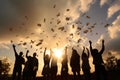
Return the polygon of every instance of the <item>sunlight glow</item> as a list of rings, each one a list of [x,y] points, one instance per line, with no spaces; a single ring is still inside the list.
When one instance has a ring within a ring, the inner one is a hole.
[[[63,50],[62,49],[54,48],[53,51],[54,52],[56,57],[58,58],[62,58],[61,57],[63,53]]]
[[[46,54],[50,55],[50,50],[46,50]]]

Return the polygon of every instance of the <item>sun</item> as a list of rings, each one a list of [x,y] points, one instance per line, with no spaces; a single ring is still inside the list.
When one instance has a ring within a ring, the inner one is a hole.
[[[54,48],[53,51],[55,55],[57,58],[61,58],[63,53],[63,50],[58,48]]]

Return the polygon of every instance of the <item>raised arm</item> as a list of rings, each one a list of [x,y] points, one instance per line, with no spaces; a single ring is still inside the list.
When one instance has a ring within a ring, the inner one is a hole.
[[[46,49],[48,48],[45,48],[44,53],[44,57],[42,58],[45,58]]]
[[[89,54],[89,50],[90,49],[86,48],[88,56],[89,58],[90,52]]]
[[[84,45],[83,47],[83,50],[82,55],[84,53],[85,49]]]
[[[26,58],[28,58],[28,56],[29,50],[27,50],[26,54]]]
[[[90,50],[92,53],[92,43],[93,42],[89,41],[90,46]]]
[[[104,50],[105,50],[104,41],[103,39],[102,42],[102,50],[101,48],[100,54],[103,54]]]
[[[15,55],[16,58],[18,55],[15,48],[16,47],[13,43],[13,48]]]

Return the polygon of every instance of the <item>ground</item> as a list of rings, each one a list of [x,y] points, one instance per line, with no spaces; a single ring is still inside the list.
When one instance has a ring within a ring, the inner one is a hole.
[[[120,71],[109,71],[108,74],[108,80],[120,80]],[[11,77],[5,77],[7,78],[3,77],[0,77],[0,80],[11,80]],[[68,78],[64,80],[73,80],[73,76],[71,75],[70,75],[67,77]],[[85,80],[83,75],[80,75],[82,76],[78,79],[75,80]],[[37,80],[47,80],[42,77],[37,77]],[[63,80],[61,77],[61,76],[58,75],[56,80]],[[95,76],[93,72],[91,75],[92,76],[92,80],[95,80]]]

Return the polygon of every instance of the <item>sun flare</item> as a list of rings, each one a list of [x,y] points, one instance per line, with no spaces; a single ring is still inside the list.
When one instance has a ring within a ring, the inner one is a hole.
[[[54,52],[56,57],[58,58],[62,58],[61,57],[63,53],[62,49],[54,48],[53,51]]]

